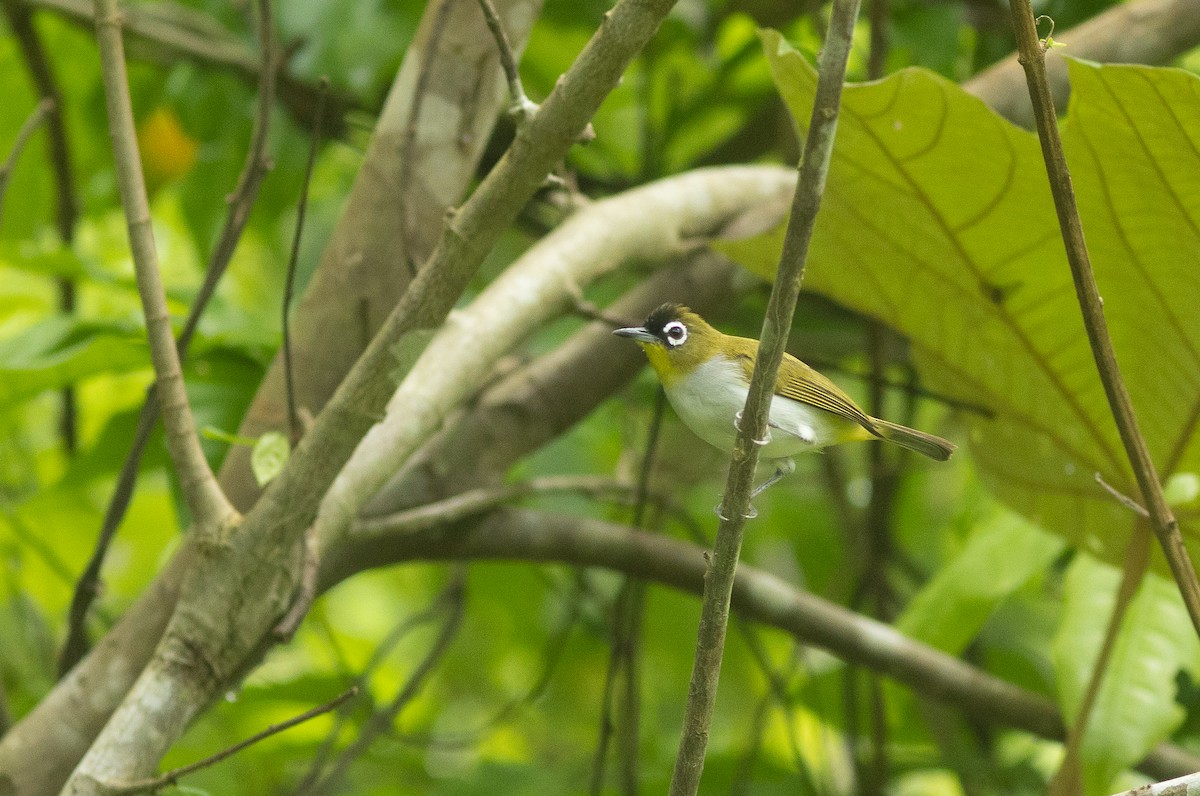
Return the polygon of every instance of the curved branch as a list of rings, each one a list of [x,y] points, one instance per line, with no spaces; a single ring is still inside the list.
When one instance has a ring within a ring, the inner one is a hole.
[[[396,364],[393,352],[426,330],[440,325],[502,232],[507,229],[572,143],[672,6],[672,0],[620,0],[509,150],[450,222],[431,256],[300,443],[282,473],[271,484],[226,545],[209,550],[189,576],[167,631],[155,654],[73,774],[66,787],[94,788],[99,783],[144,777],[224,684],[258,654],[290,599],[295,579],[295,549],[336,475],[386,405]]]
[[[0,164],[0,210],[2,210],[7,184],[13,170],[29,140],[37,130],[50,116],[54,112],[55,104],[52,99],[44,98],[35,107],[19,128],[7,157]]]
[[[796,183],[791,170],[767,167],[728,167],[701,170],[666,179],[591,204],[531,248],[465,308],[456,312],[431,340],[389,402],[386,418],[370,430],[324,499],[317,523],[319,536],[330,540],[344,531],[362,506],[423,442],[435,432],[454,408],[479,389],[497,360],[544,323],[569,308],[577,288],[630,259],[661,260],[695,246],[694,237],[713,233],[748,207],[786,197]]]
[[[96,28],[117,179],[125,211],[134,266],[146,324],[169,451],[194,523],[212,533],[233,521],[237,514],[220,489],[202,451],[187,397],[159,268],[127,81],[120,13],[115,0],[95,0]]]
[[[1063,721],[1052,701],[991,676],[957,658],[906,637],[896,629],[798,589],[778,577],[743,563],[739,567],[732,594],[732,608],[746,619],[779,628],[807,644],[822,647],[843,660],[891,677],[919,694],[949,703],[989,723],[999,723],[1057,741],[1066,737]],[[370,540],[346,542],[352,546],[369,546],[377,566],[408,562],[482,560],[552,563],[607,568],[699,596],[704,588],[705,548],[694,544],[600,520],[521,509],[501,509],[476,522],[411,531],[403,530],[389,537],[374,534]],[[1175,747],[1163,745],[1155,749],[1138,767],[1157,776],[1172,776],[1200,769],[1200,759]]]
[[[319,266],[294,309],[292,344],[297,405],[315,415],[329,399],[409,284],[409,271],[401,265],[408,260],[424,262],[431,252],[449,207],[460,200],[473,178],[495,122],[505,106],[505,84],[496,49],[479,12],[471,3],[451,2],[450,16],[440,38],[434,35],[441,4],[429,3],[375,126],[368,151]],[[281,356],[275,357],[240,425],[239,434],[250,437],[286,427],[285,374]],[[236,506],[246,512],[262,493],[251,471],[249,447],[234,447],[222,463],[220,482]],[[516,46],[523,46],[541,9],[541,0],[499,0],[499,11]],[[429,51],[433,52],[427,84],[430,112],[420,114],[409,167],[401,157],[410,126],[418,77]]]
[[[302,405],[314,411],[322,408],[406,284],[396,269],[395,187],[399,170],[396,142],[405,127],[423,37],[420,30],[394,80],[366,156],[326,252],[293,319],[297,332],[294,342],[299,376],[297,388]],[[175,606],[185,575],[199,566],[199,550],[189,537],[168,564],[107,635],[0,742],[0,771],[9,772],[18,794],[57,793],[149,660]],[[504,84],[494,46],[475,6],[461,2],[444,37],[447,51],[434,62],[437,74],[430,87],[439,93],[439,106],[456,109],[454,113],[424,114],[418,135],[419,167],[412,180],[416,194],[407,207],[435,230],[449,202],[457,201],[474,174],[494,121],[504,106]],[[283,425],[283,369],[277,356],[240,428],[250,437]],[[245,449],[238,447],[225,458],[219,482],[238,507],[248,509],[259,495]],[[540,0],[498,0],[497,4],[516,47],[522,46],[541,8]],[[543,432],[545,422],[529,438],[549,438],[570,424],[562,407],[540,408],[535,417],[565,424]],[[609,353],[595,362],[603,370],[606,362],[619,360],[629,375],[635,370],[633,352],[611,350],[605,341],[595,350]],[[90,3],[73,0],[32,0],[39,7],[66,3],[82,5],[86,22],[91,20]],[[580,401],[580,414],[595,402]],[[460,458],[473,464],[486,457]],[[476,67],[462,70],[463,58]],[[130,25],[138,25],[137,6]]]

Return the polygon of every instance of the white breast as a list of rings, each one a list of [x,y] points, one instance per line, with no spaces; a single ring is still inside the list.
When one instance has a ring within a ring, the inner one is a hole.
[[[740,364],[726,357],[714,357],[674,383],[665,393],[679,416],[700,438],[722,450],[732,451],[736,435],[735,416],[743,409],[748,391]],[[768,459],[789,457],[805,451],[826,446],[835,442],[828,413],[785,397],[774,396],[770,414],[770,442],[762,451],[761,456]]]

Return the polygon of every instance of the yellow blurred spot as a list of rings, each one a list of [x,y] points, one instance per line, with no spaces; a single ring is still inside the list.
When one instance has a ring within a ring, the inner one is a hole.
[[[193,166],[197,157],[199,142],[184,131],[177,116],[170,108],[160,107],[143,119],[138,130],[138,143],[148,190],[153,191],[159,187],[183,177]]]

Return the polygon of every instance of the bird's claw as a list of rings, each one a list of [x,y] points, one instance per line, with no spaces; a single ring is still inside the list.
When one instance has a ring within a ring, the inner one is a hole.
[[[751,439],[752,443],[758,446],[763,447],[769,444],[772,440],[771,434],[769,428],[765,431],[765,436],[761,439]],[[742,411],[738,411],[735,415],[734,424],[735,429],[740,433],[741,431],[740,423],[743,415]]]
[[[747,505],[747,512],[742,515],[742,518],[748,520],[753,519],[758,516],[758,511],[751,505]],[[722,507],[719,502],[714,508],[715,513],[721,521],[729,522],[730,518],[726,517],[721,511]]]

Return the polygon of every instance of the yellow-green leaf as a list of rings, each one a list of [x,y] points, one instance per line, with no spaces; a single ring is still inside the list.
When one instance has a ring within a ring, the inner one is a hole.
[[[251,451],[251,467],[256,480],[260,487],[264,486],[276,477],[282,470],[286,464],[290,454],[290,446],[287,439],[281,432],[269,431],[260,436]]]
[[[929,72],[910,68],[875,83],[847,86],[824,200],[811,245],[805,287],[886,322],[907,336],[923,379],[935,390],[991,410],[993,418],[966,416],[971,452],[991,490],[1020,513],[1104,558],[1121,559],[1134,517],[1097,486],[1095,473],[1128,494],[1137,493],[1082,324],[1036,136],[1007,122],[955,84]],[[1074,90],[1064,138],[1113,340],[1151,450],[1163,474],[1200,468],[1196,429],[1200,419],[1200,327],[1193,310],[1200,298],[1200,275],[1188,253],[1200,252],[1200,102],[1200,79],[1178,70],[1071,63]],[[815,71],[774,32],[767,31],[762,36],[774,76],[798,126],[807,125],[815,83]],[[722,244],[722,248],[762,275],[774,274],[782,235],[782,228],[760,239]]]

